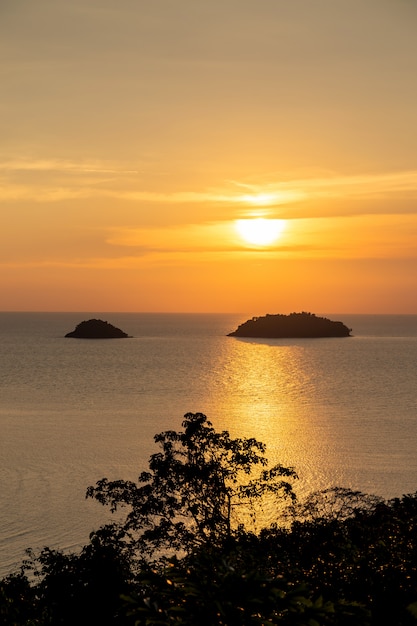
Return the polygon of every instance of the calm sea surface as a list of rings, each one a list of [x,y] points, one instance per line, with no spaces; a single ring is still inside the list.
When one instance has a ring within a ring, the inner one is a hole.
[[[136,314],[52,314],[0,313],[0,576],[12,571],[24,556],[24,548],[54,547],[73,550],[87,542],[89,532],[109,519],[109,513],[97,503],[84,499],[86,487],[103,477],[135,479],[155,450],[153,435],[167,429],[179,429],[185,412],[204,412],[218,429],[228,429],[232,436],[253,436],[266,443],[269,461],[295,466],[300,478],[296,489],[299,494],[337,484],[390,498],[417,491],[417,316],[327,315],[352,327],[354,337],[338,339],[270,340],[237,339],[225,336],[252,315]],[[63,337],[81,321],[93,317],[104,319],[133,335],[133,339],[98,341],[67,339]]]

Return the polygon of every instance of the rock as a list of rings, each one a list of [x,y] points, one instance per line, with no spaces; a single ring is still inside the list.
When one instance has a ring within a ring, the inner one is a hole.
[[[130,337],[126,333],[106,321],[98,319],[89,319],[91,320],[84,321],[77,325],[74,331],[66,334],[65,337],[77,338],[96,339],[121,338],[125,338]]]
[[[233,332],[227,336],[246,337],[271,338],[309,338],[332,337],[343,337],[350,336],[351,330],[340,321],[332,321],[326,318],[318,317],[314,314],[304,312],[300,313],[292,313],[288,315],[278,314],[274,315],[268,314],[263,317],[255,317],[243,323]]]

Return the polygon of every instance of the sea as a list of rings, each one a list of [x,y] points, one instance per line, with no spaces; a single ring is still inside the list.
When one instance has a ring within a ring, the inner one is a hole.
[[[299,477],[294,487],[300,499],[314,491],[337,485],[388,498],[417,492],[417,315],[385,315],[319,314],[344,323],[352,329],[352,337],[313,339],[246,339],[226,336],[253,314],[79,313],[2,313],[0,320],[0,577],[17,570],[28,548],[39,550],[46,546],[75,552],[88,542],[89,533],[112,518],[107,508],[85,497],[86,488],[102,478],[136,480],[140,472],[147,469],[149,457],[158,451],[153,435],[166,430],[180,430],[184,413],[204,412],[217,430],[228,430],[232,437],[253,437],[265,443],[268,461],[294,467]],[[64,338],[81,321],[93,318],[103,319],[132,335],[130,339],[90,340]],[[267,522],[274,521],[274,509],[269,511]]]

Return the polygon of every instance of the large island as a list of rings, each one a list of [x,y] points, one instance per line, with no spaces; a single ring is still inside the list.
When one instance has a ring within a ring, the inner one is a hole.
[[[76,326],[75,330],[66,334],[65,337],[75,338],[90,339],[128,338],[129,335],[106,321],[98,319],[91,319],[82,322]]]
[[[319,317],[311,313],[302,312],[300,313],[292,313],[288,315],[280,314],[268,314],[262,317],[254,317],[240,325],[235,331],[228,334],[228,336],[243,337],[270,338],[309,338],[332,337],[345,337],[350,336],[351,330],[340,321],[333,321],[323,317]]]

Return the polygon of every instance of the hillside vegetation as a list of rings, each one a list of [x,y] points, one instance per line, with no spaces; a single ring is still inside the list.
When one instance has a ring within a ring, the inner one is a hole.
[[[313,494],[300,504],[295,497],[296,471],[280,465],[268,468],[264,444],[254,439],[232,439],[227,431],[216,432],[204,414],[187,414],[184,418],[181,431],[167,431],[154,436],[159,449],[150,458],[148,470],[140,474],[137,482],[102,480],[87,489],[87,495],[115,511],[121,509],[127,513],[122,521],[102,527],[91,535],[89,543],[76,555],[44,548],[38,555],[30,552],[20,571],[0,581],[0,623],[9,626],[118,626],[183,625],[191,626],[300,625],[405,626],[417,623],[417,493],[388,501],[339,487]],[[275,498],[280,515],[274,525],[255,534],[252,523],[261,509],[264,497]]]

